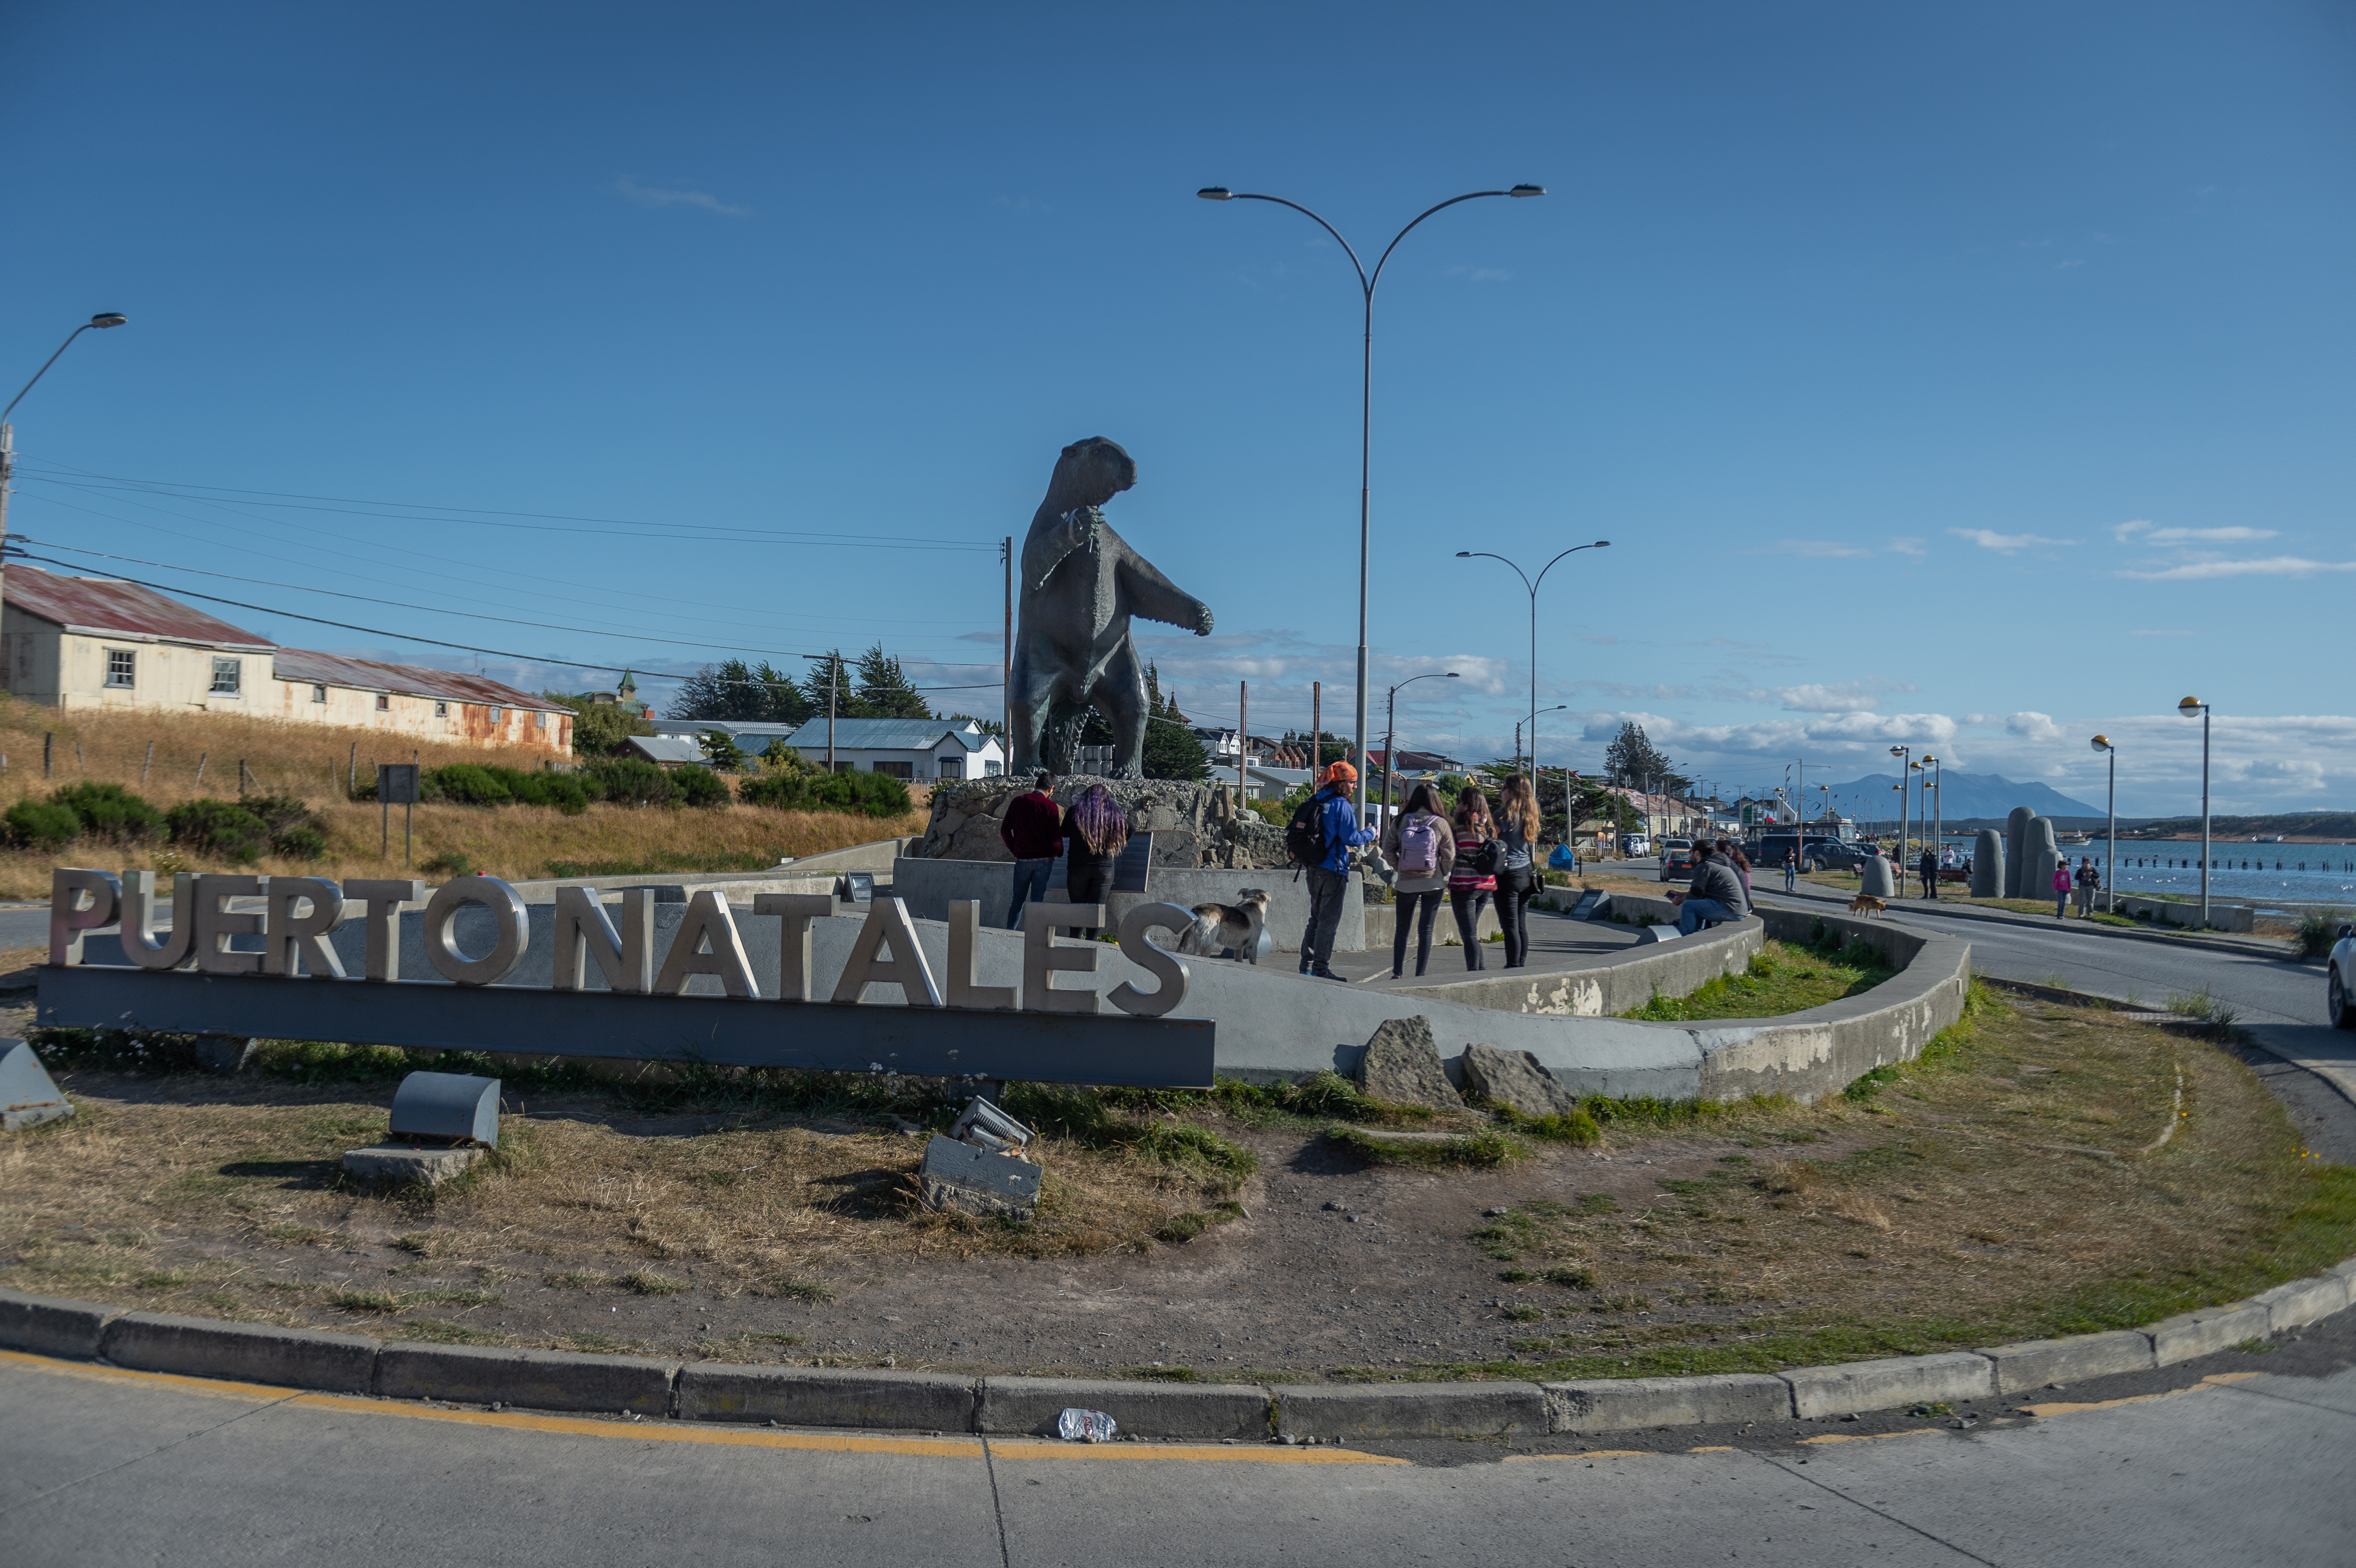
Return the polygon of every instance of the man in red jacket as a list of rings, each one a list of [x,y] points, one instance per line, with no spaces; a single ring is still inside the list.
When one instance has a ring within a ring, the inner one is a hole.
[[[1015,859],[1012,895],[1003,926],[1018,931],[1024,904],[1043,901],[1055,860],[1061,857],[1065,846],[1060,835],[1061,813],[1050,795],[1055,776],[1044,769],[1036,775],[1033,790],[1011,799],[1001,818],[1001,840]]]

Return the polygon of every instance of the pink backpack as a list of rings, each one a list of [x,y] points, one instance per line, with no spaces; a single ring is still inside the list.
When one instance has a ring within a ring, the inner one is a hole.
[[[1416,813],[1402,822],[1399,837],[1400,852],[1398,871],[1401,876],[1426,877],[1437,871],[1440,818],[1429,813]]]

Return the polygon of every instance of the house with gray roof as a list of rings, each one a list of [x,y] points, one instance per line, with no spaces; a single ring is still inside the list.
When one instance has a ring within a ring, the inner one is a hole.
[[[970,779],[1003,773],[1007,756],[1001,738],[982,733],[970,720],[836,719],[831,721],[831,749],[836,771],[876,772],[913,782]],[[806,758],[824,767],[830,752],[830,720],[819,716],[795,730],[787,739]],[[733,731],[774,726],[727,726]]]

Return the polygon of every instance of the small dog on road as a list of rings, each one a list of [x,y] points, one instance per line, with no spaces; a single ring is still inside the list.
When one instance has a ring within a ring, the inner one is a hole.
[[[1888,906],[1885,901],[1878,897],[1861,892],[1847,906],[1849,912],[1871,916],[1886,913]]]
[[[1239,891],[1237,903],[1233,905],[1212,902],[1191,907],[1195,919],[1182,938],[1176,950],[1182,955],[1210,956],[1232,949],[1239,959],[1257,965],[1258,939],[1269,907],[1269,896],[1264,890],[1246,889]]]

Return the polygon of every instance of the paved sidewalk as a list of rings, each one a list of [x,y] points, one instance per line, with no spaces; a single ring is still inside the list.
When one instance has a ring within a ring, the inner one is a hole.
[[[1358,953],[1334,955],[1332,965],[1335,973],[1368,988],[1389,990],[1494,976],[1505,973],[1505,949],[1502,941],[1481,944],[1484,968],[1475,973],[1465,969],[1466,951],[1462,946],[1442,946],[1441,939],[1457,934],[1452,913],[1444,904],[1434,924],[1434,944],[1427,972],[1419,978],[1414,972],[1415,955],[1412,932],[1405,958],[1406,976],[1395,980],[1391,976],[1391,950],[1387,942]],[[1621,962],[1640,947],[1640,928],[1604,922],[1589,922],[1532,908],[1528,917],[1531,948],[1526,970],[1530,973],[1558,973],[1603,967]]]
[[[1935,900],[1909,896],[1890,901],[1891,913],[1933,915],[1960,921],[2079,933],[2277,958],[2287,956],[2288,944],[2276,939],[2214,933],[2169,932],[2115,926],[2072,916],[2062,921],[1981,907],[1945,898]],[[1827,906],[1844,912],[1853,895],[1801,880],[1795,892],[1784,892],[1778,880],[1756,879],[1753,892],[1763,902]]]

